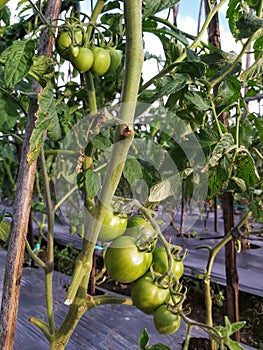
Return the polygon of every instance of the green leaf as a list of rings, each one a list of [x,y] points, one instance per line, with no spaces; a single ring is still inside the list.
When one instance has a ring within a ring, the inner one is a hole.
[[[195,91],[187,91],[185,94],[185,98],[190,102],[192,103],[202,111],[205,111],[211,108],[209,101],[205,98],[201,92]]]
[[[215,146],[218,142],[220,138],[218,132],[214,129],[202,129],[198,132],[197,136],[200,143],[202,147],[210,147]]]
[[[248,38],[258,30],[263,27],[263,18],[258,17],[254,14],[250,12],[244,12],[240,17],[237,22],[236,25],[237,29],[237,33],[236,38],[239,40],[244,38]]]
[[[7,242],[9,238],[10,233],[10,229],[11,225],[7,220],[3,219],[2,219],[0,223],[0,240],[4,242]]]
[[[20,116],[18,112],[18,107],[13,98],[9,94],[5,93],[0,90],[0,130],[8,130],[14,127],[18,120],[19,120]]]
[[[241,179],[243,179],[247,187],[253,186],[254,185],[260,180],[254,160],[249,152],[243,153],[241,148],[241,153],[236,157],[236,161],[237,167],[235,176]]]
[[[143,178],[143,174],[142,167],[139,161],[135,158],[127,158],[124,166],[123,173],[124,176],[127,180],[130,185],[131,185],[137,180]]]
[[[97,148],[102,150],[106,150],[110,148],[112,144],[110,139],[107,137],[101,134],[94,136],[93,139],[91,141],[92,145]]]
[[[245,192],[246,190],[246,184],[244,180],[240,178],[233,176],[231,179],[239,188],[242,192]]]
[[[144,328],[141,332],[139,336],[138,342],[139,346],[139,349],[141,350],[145,350],[149,349],[148,344],[149,346],[149,336],[146,328]]]
[[[35,43],[33,40],[29,40],[25,41],[21,40],[22,41],[14,41],[10,47],[3,53],[3,56],[6,60],[4,74],[5,81],[7,88],[11,88],[17,83],[25,77],[28,73],[33,62],[33,57],[35,53]]]
[[[189,44],[188,40],[186,37],[179,29],[175,30],[168,29],[167,27],[163,27],[161,28],[148,30],[152,33],[158,36],[162,42],[162,38],[166,35],[167,35],[170,37],[172,37],[179,41],[186,46],[190,45]]]
[[[171,196],[175,196],[173,197],[178,198],[180,197],[180,189],[181,185],[179,173],[175,175],[158,183],[151,187],[150,192],[149,199],[148,197],[149,202],[159,202]]]
[[[48,136],[50,139],[50,140],[55,142],[60,140],[62,137],[62,131],[58,116],[56,115],[54,115],[48,127]]]
[[[225,133],[221,138],[217,145],[215,147],[210,158],[209,163],[212,166],[217,166],[219,160],[225,153],[229,152],[234,148],[235,148],[233,136],[229,133]]]
[[[179,91],[184,88],[187,84],[191,82],[191,78],[188,74],[180,73],[175,73],[174,75],[165,77],[159,81],[156,82],[157,89],[154,92],[154,94],[152,98],[152,102],[164,96],[167,96],[174,93]]]
[[[44,86],[45,86],[47,82],[51,79],[54,73],[54,61],[50,58],[46,56],[34,56],[33,59],[33,63],[31,67],[30,66],[29,74],[30,74],[38,81]]]
[[[57,118],[56,107],[54,101],[53,91],[52,87],[48,85],[47,87],[43,89],[42,93],[40,93],[39,98],[39,106],[38,110],[36,114],[37,119],[35,123],[35,127],[31,136],[30,143],[30,150],[28,154],[28,163],[31,164],[36,160],[39,154],[44,142],[43,133],[49,126],[53,118]]]
[[[180,1],[178,0],[145,0],[144,3],[143,17],[148,17],[153,15],[156,13],[168,8],[170,8],[172,7]]]
[[[88,169],[86,172],[85,177],[86,175],[86,189],[88,194],[91,199],[95,197],[99,191],[101,187],[101,183],[99,174],[95,172],[91,169]]]

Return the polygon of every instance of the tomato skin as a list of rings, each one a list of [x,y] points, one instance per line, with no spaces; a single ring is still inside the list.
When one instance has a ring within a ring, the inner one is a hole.
[[[105,255],[105,265],[108,273],[113,279],[122,283],[129,283],[134,281],[141,277],[149,268],[152,262],[152,253],[138,250],[135,241],[134,237],[125,236],[121,236],[116,238],[107,249]]]
[[[93,47],[92,50],[94,57],[94,61],[92,67],[92,72],[97,75],[101,76],[105,74],[109,68],[110,67],[111,59],[109,51],[101,47]]]
[[[117,50],[113,48],[109,48],[108,50],[110,54],[110,60],[111,58],[110,65],[107,71],[107,75],[114,74],[119,66],[120,66],[122,58],[122,52],[121,50]]]
[[[152,277],[150,271],[138,280],[134,284],[131,291],[131,295],[134,305],[139,309],[146,314],[153,314],[156,309],[161,305],[167,302],[170,297],[170,293],[168,288],[161,288],[160,286],[156,285]]]
[[[158,307],[154,313],[153,320],[156,330],[161,334],[167,335],[170,334],[174,333],[178,330],[180,326],[181,320],[180,316],[173,313],[168,309],[167,305],[162,305]]]
[[[153,252],[153,270],[161,274],[165,274],[168,270],[168,259],[165,248],[163,247],[156,247]],[[178,261],[174,259],[173,258],[172,270],[173,274],[177,276],[178,280],[182,277],[184,270],[184,265],[182,261]]]
[[[125,234],[125,235],[133,237],[137,239],[137,238],[141,237],[145,239],[150,239],[148,238],[154,237],[155,233],[154,229],[152,225],[146,221],[144,217],[139,215],[135,215],[128,218],[127,227]]]
[[[111,241],[122,235],[125,231],[127,224],[127,217],[118,215],[109,210],[107,210],[104,218],[98,238],[100,241],[105,242]]]
[[[83,73],[89,70],[91,67],[93,63],[94,59],[92,51],[88,48],[84,47],[80,47],[79,50],[78,55],[75,57],[71,55],[70,57],[70,61],[74,67],[75,68],[81,73]]]

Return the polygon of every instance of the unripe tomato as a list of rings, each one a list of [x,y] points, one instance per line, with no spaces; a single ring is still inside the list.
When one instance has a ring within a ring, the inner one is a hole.
[[[94,61],[92,67],[92,72],[100,76],[105,74],[109,68],[110,67],[111,59],[109,51],[103,48],[99,47],[94,47],[92,50],[94,57]]]
[[[107,75],[114,74],[119,66],[120,66],[122,58],[122,52],[121,50],[117,50],[113,48],[109,48],[110,58],[111,60],[110,65],[107,71]]]
[[[168,270],[168,259],[165,248],[163,247],[158,247],[154,249],[153,254],[153,262],[152,266],[154,271],[159,273],[161,274],[165,274]],[[172,271],[174,275],[176,275],[179,280],[182,276],[184,271],[184,265],[182,261],[178,261],[174,259],[173,260],[172,267]]]
[[[127,217],[118,215],[109,210],[107,210],[104,218],[98,238],[100,241],[104,242],[111,241],[122,235],[125,231],[127,224]]]
[[[122,283],[129,283],[134,281],[143,276],[150,266],[152,262],[152,252],[140,251],[136,245],[134,237],[124,236],[120,236],[114,240],[106,251],[105,256],[105,265],[108,273],[113,279]]]
[[[78,53],[78,48],[75,46],[78,46],[82,44],[83,39],[83,35],[81,29],[77,28],[73,29],[74,40],[73,40],[71,32],[67,29],[60,32],[56,40],[56,48],[61,57],[68,60],[70,59],[70,54],[75,57],[76,57]],[[73,43],[74,41],[74,45],[73,47]]]
[[[153,314],[156,309],[161,305],[167,302],[170,297],[170,293],[168,287],[165,288],[161,287],[155,283],[150,272],[148,272],[142,277],[136,281],[132,288],[131,293],[132,300],[134,305],[143,312],[147,314]]]
[[[70,60],[73,66],[81,73],[83,73],[87,71],[91,68],[94,59],[92,51],[88,48],[84,47],[81,47],[80,46],[78,55],[76,57],[72,56],[71,55]]]
[[[153,320],[155,327],[160,334],[162,334],[166,335],[174,333],[179,329],[181,320],[180,316],[173,313],[168,309],[167,305],[162,305],[158,307],[154,313]]]
[[[125,235],[133,237],[136,239],[140,238],[145,241],[150,240],[152,237],[154,240],[152,244],[153,249],[157,241],[157,236],[155,239],[155,231],[152,225],[146,221],[144,217],[139,215],[132,215],[128,220],[127,224],[127,228],[125,232]]]

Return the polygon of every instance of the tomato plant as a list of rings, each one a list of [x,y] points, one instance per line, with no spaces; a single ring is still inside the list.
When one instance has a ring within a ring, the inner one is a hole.
[[[164,247],[156,247],[153,252],[153,262],[152,267],[153,265],[153,270],[159,273],[163,274],[167,273],[168,269],[168,257],[166,251]],[[182,260],[177,260],[173,258],[171,271],[179,280],[182,276],[184,271],[184,265]]]
[[[122,235],[125,231],[127,224],[127,218],[125,214],[118,214],[113,212],[109,210],[107,210],[102,224],[98,238],[100,241],[104,242],[111,241]]]
[[[158,284],[158,280],[149,272],[148,272],[142,277],[136,281],[132,288],[131,293],[132,300],[134,305],[143,312],[147,314],[153,314],[156,309],[161,305],[165,303],[169,300],[170,296],[169,288],[167,284],[163,285]]]
[[[92,72],[95,74],[100,76],[105,74],[108,70],[110,66],[111,62],[111,58],[110,54],[108,50],[104,48],[96,46],[97,47],[92,48],[92,50],[94,57],[94,61],[92,67]]]
[[[176,314],[169,310],[169,306],[165,305],[162,305],[158,307],[154,313],[153,318],[154,323],[155,327],[160,334],[166,334],[166,335],[174,333],[178,330],[180,326],[181,320],[180,316]]]
[[[111,244],[107,249],[105,255],[105,265],[108,273],[111,277],[117,281],[124,283],[129,283],[134,281],[141,277],[149,268],[152,262],[152,253],[145,251],[140,251],[137,246],[134,238],[127,236],[121,236],[114,240]]]

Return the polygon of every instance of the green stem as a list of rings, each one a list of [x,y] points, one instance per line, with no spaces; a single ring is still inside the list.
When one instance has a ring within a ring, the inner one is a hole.
[[[63,203],[64,202],[69,198],[74,191],[78,190],[78,185],[76,185],[70,189],[56,204],[54,207],[53,211],[55,212]]]
[[[87,29],[86,42],[85,44],[90,42],[91,37],[93,29],[93,25],[95,24],[98,17],[100,15],[103,8],[105,4],[105,0],[98,0],[92,12],[91,19],[91,25],[89,25]]]
[[[220,124],[219,119],[217,114],[215,105],[214,100],[214,96],[210,95],[209,96],[210,102],[213,115],[214,119],[215,122],[220,136],[220,139],[223,135],[223,134]]]
[[[55,338],[49,349],[64,349],[74,329],[83,313],[87,310],[86,299],[86,294],[88,282],[92,266],[92,259],[95,245],[106,210],[109,206],[120,180],[128,151],[132,141],[133,134],[131,127],[134,118],[143,60],[142,23],[141,19],[142,9],[142,0],[124,0],[124,6],[126,33],[126,66],[122,92],[122,103],[120,111],[120,118],[122,125],[117,128],[115,137],[115,141],[106,176],[100,195],[99,199],[96,203],[91,221],[84,227],[87,231],[83,240],[82,250],[78,259],[80,265],[82,265],[82,273],[77,269],[74,270],[69,294],[66,298],[66,302],[70,305],[68,313],[63,323],[57,332]],[[129,129],[132,133],[126,133]],[[84,276],[81,280],[80,276]]]
[[[89,110],[91,115],[96,114],[97,112],[97,111],[96,92],[94,84],[94,82],[92,74],[89,70],[85,75],[85,79],[87,86],[87,90],[89,105]]]
[[[43,179],[43,183],[46,203],[47,209],[48,227],[47,240],[48,238],[47,249],[47,258],[45,270],[46,294],[46,307],[49,326],[51,335],[55,332],[55,328],[53,306],[53,292],[52,288],[53,284],[52,282],[53,270],[54,248],[54,214],[52,202],[51,197],[49,182],[48,176],[46,168],[44,150],[42,149],[40,153],[40,161]]]
[[[44,269],[45,269],[46,266],[44,262],[35,254],[34,253],[28,241],[26,239],[26,247],[28,252],[31,257],[38,265]]]
[[[211,289],[210,285],[211,279],[211,273],[214,261],[215,258],[218,253],[227,243],[233,239],[231,230],[215,247],[210,250],[210,253],[206,269],[205,284],[205,289],[206,311],[206,324],[211,327],[213,327],[212,306]],[[240,229],[250,216],[251,216],[252,212],[248,211],[243,219],[238,223],[237,228]]]

